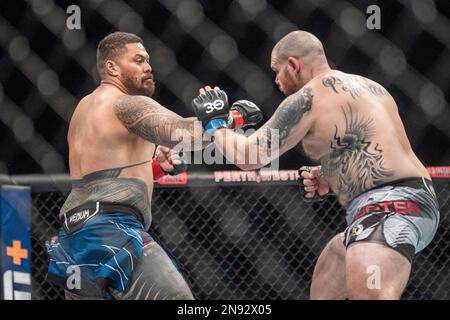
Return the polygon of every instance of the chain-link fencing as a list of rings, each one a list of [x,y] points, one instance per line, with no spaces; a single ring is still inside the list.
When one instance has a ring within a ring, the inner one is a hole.
[[[193,292],[197,299],[308,299],[314,265],[318,256],[328,240],[346,227],[344,210],[337,205],[334,197],[322,203],[304,203],[294,181],[238,182],[217,182],[212,179],[196,186],[190,182],[188,186],[172,186],[158,185],[154,191],[152,228],[184,268],[191,283]],[[415,257],[412,274],[402,299],[450,299],[450,202],[450,184],[448,180],[436,179],[435,186],[441,209],[441,222],[435,238],[429,246]],[[65,199],[66,191],[47,190],[33,193],[32,234],[32,270],[34,299],[63,299],[63,292],[45,281],[47,258],[44,242],[56,233],[59,224],[57,214]]]
[[[151,63],[157,84],[156,100],[182,116],[192,116],[193,112],[190,106],[200,87],[207,84],[218,85],[227,92],[230,100],[248,99],[258,104],[264,113],[264,123],[271,116],[283,97],[274,84],[274,75],[270,67],[271,49],[280,38],[292,30],[301,29],[314,33],[323,43],[331,66],[346,72],[360,74],[382,84],[395,98],[411,144],[419,158],[428,165],[447,165],[450,161],[450,107],[450,73],[445,71],[450,69],[450,12],[447,0],[245,0],[150,0],[146,1],[98,0],[67,1],[63,0],[28,0],[24,1],[0,1],[0,147],[0,174],[57,173],[67,172],[67,146],[66,135],[70,118],[80,98],[94,90],[99,81],[96,69],[96,47],[99,41],[110,32],[118,30],[132,32],[142,37],[151,58]],[[300,163],[304,163],[301,153],[291,152],[280,159],[280,169],[293,169]],[[366,11],[375,4],[379,7],[380,29],[369,29],[367,23],[371,15]],[[69,29],[66,22],[71,21],[69,6],[77,5],[81,16],[79,29]]]

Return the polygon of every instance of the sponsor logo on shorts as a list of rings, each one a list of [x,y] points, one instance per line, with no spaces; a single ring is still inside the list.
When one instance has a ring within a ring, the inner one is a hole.
[[[353,226],[351,233],[351,236],[354,237],[355,237],[361,234],[364,228],[361,224],[356,224],[358,225]]]
[[[70,216],[69,221],[69,223],[75,223],[83,219],[85,219],[89,217],[90,213],[91,212],[87,209],[79,212],[77,212]]]
[[[360,218],[369,213],[378,212],[382,212],[399,214],[406,215],[419,216],[420,212],[420,207],[417,202],[409,201],[384,201],[386,202],[381,202],[367,205],[362,208],[354,219],[354,221]]]

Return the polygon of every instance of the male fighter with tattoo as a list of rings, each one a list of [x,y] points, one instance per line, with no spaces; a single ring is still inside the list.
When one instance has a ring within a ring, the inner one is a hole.
[[[312,299],[350,298],[355,299],[399,299],[408,281],[414,254],[425,248],[433,238],[439,222],[439,208],[429,175],[412,150],[392,96],[379,84],[361,76],[348,74],[330,68],[321,41],[311,34],[303,31],[295,31],[287,35],[276,44],[272,52],[271,66],[276,74],[275,81],[279,88],[287,97],[279,106],[270,120],[253,134],[247,137],[222,127],[212,132],[216,144],[226,157],[244,170],[259,168],[300,143],[307,155],[322,165],[301,173],[306,198],[324,195],[331,190],[335,193],[340,204],[346,207],[348,227],[345,232],[336,236],[329,242],[320,256],[316,265],[310,292]],[[227,115],[219,110],[206,114],[204,104],[216,99],[220,89],[207,87],[200,90],[200,94],[192,103],[198,118],[205,123],[221,118],[225,119]],[[248,150],[260,149],[259,154],[271,153],[270,157],[252,162]],[[371,269],[379,271],[380,286],[367,285]]]
[[[196,118],[183,118],[167,109],[151,98],[155,88],[149,56],[138,36],[129,33],[115,32],[105,37],[99,44],[97,50],[97,67],[102,81],[95,90],[80,101],[71,119],[68,135],[70,176],[73,180],[72,190],[62,208],[59,215],[63,228],[59,229],[58,237],[46,244],[50,259],[48,279],[64,288],[67,299],[194,299],[192,294],[174,259],[161,245],[149,229],[151,222],[151,200],[154,180],[182,164],[178,155],[169,149],[181,143],[187,144],[180,147],[191,150],[199,143],[194,143],[194,125]],[[236,128],[253,124],[262,118],[262,112],[254,105],[247,111],[247,101],[239,101],[232,105],[228,127]],[[192,139],[175,138],[175,129],[181,129]],[[222,106],[222,110],[228,114],[229,106]],[[154,160],[155,145],[159,145]],[[200,127],[200,141],[203,133]]]

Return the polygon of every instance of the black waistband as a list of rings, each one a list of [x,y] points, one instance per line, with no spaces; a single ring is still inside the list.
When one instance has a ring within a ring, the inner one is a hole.
[[[413,177],[411,178],[406,178],[390,181],[374,187],[364,192],[364,193],[384,187],[408,187],[416,189],[421,189],[426,191],[436,199],[437,197],[431,180],[420,177]]]
[[[401,186],[413,188],[418,189],[423,189],[428,190],[427,186],[428,187],[432,187],[432,181],[424,178],[422,177],[415,177],[411,178],[406,178],[390,181],[374,187],[369,190],[368,191],[388,186],[392,186],[394,187]]]
[[[67,234],[70,234],[78,230],[89,220],[93,217],[99,214],[106,213],[118,213],[129,214],[135,216],[140,222],[144,224],[142,217],[139,211],[134,207],[129,205],[113,203],[103,202],[94,202],[90,203],[86,203],[82,205],[76,207],[68,211],[62,215],[61,220],[62,225]]]

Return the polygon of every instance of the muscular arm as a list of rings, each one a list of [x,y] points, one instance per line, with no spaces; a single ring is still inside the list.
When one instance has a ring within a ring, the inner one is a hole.
[[[305,86],[301,90],[285,99],[280,105],[269,121],[253,134],[247,137],[227,129],[221,129],[217,130],[214,136],[214,141],[226,158],[244,170],[256,169],[264,166],[290,149],[300,142],[308,132],[311,126],[311,119],[305,119],[312,107],[313,103],[313,90],[311,86]]]
[[[113,107],[115,113],[118,118],[129,131],[155,144],[162,145],[172,148],[177,145],[185,149],[194,150],[203,148],[210,142],[202,141],[203,131],[201,124],[194,117],[190,118],[184,118],[165,108],[154,100],[144,96],[122,96],[116,100]]]

